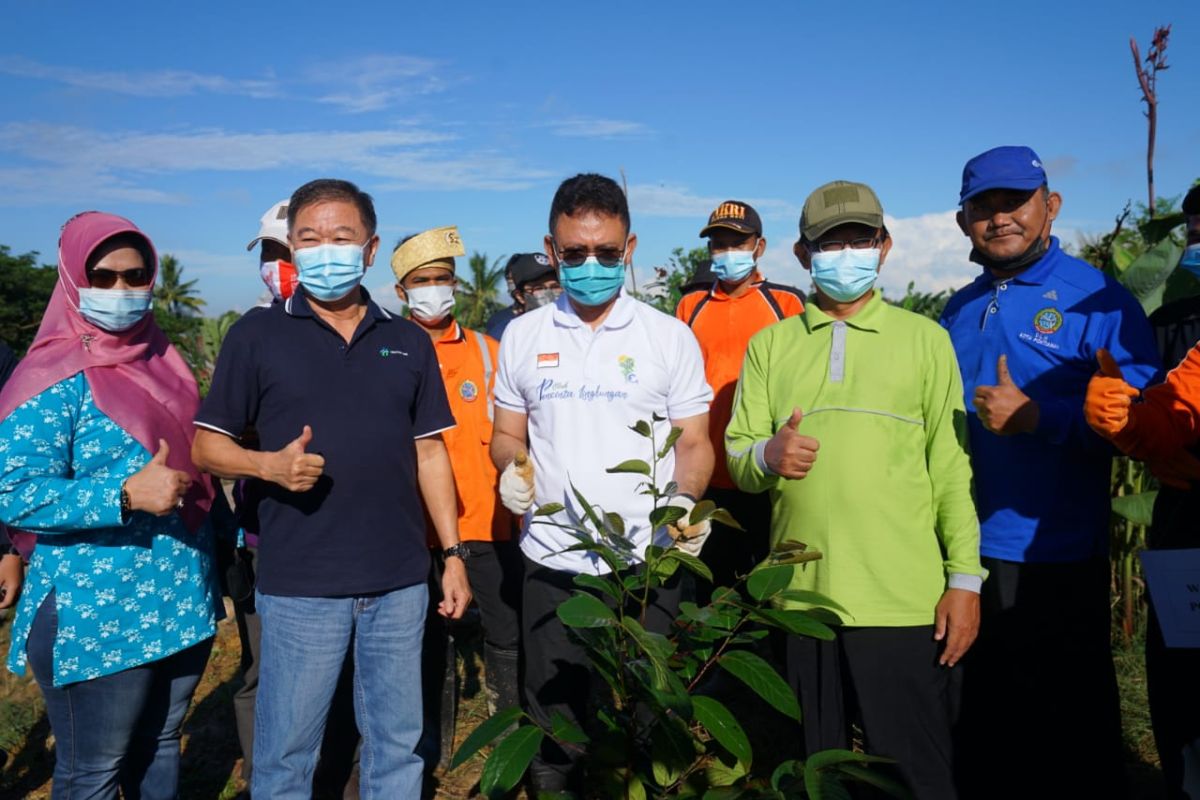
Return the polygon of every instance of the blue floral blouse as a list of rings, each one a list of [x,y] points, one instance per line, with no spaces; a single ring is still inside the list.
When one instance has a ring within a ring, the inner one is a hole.
[[[191,534],[177,513],[162,517],[135,511],[124,525],[120,513],[120,485],[149,461],[151,453],[97,408],[85,376],[80,372],[28,400],[0,422],[0,522],[37,534],[37,543],[13,623],[8,668],[18,674],[25,674],[27,637],[37,610],[53,590],[57,606],[59,626],[53,651],[54,685],[59,686],[106,675],[166,657],[215,635],[219,597],[210,524]]]

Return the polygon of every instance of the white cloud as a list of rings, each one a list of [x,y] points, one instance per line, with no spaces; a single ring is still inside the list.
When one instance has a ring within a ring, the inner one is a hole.
[[[957,289],[969,283],[978,273],[979,267],[969,262],[970,242],[962,233],[955,220],[955,209],[905,218],[884,217],[893,240],[892,249],[881,271],[880,284],[891,298],[903,296],[910,281],[915,283],[915,289],[924,292],[935,292],[945,289]]]
[[[632,215],[636,218],[643,216],[706,218],[726,197],[696,195],[684,186],[668,184],[633,184],[628,187],[628,197]],[[798,218],[800,208],[787,201],[768,198],[741,198],[756,209],[764,218]]]
[[[21,77],[53,81],[79,88],[143,97],[170,97],[196,94],[200,92],[239,95],[260,98],[278,96],[278,84],[272,79],[237,79],[216,75],[169,69],[143,72],[101,71],[45,64],[18,56],[0,56],[0,73]]]
[[[448,148],[456,136],[416,128],[360,131],[232,133],[217,129],[166,133],[112,132],[41,123],[11,123],[0,126],[0,154],[8,153],[45,166],[0,167],[0,176],[8,177],[4,204],[57,201],[73,183],[75,200],[97,197],[160,203],[181,201],[176,195],[136,185],[134,176],[203,171],[254,171],[289,168],[328,172],[351,171],[384,180],[381,189],[470,189],[499,191],[526,188],[549,174],[523,166],[514,159],[492,152],[450,152]],[[14,185],[25,190],[23,194],[10,191]]]
[[[407,98],[443,91],[453,82],[438,74],[439,62],[429,59],[400,55],[386,55],[374,54],[346,61],[317,65],[308,70],[307,77],[315,85],[329,87],[327,93],[316,98],[321,102],[336,105],[346,112],[357,113],[381,110]]]
[[[653,133],[650,128],[639,122],[599,118],[577,117],[570,117],[564,119],[552,121],[546,124],[550,131],[557,136],[576,138],[608,139],[645,137]]]

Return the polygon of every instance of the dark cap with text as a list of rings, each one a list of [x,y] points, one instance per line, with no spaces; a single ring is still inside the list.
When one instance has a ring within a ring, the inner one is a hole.
[[[719,205],[710,215],[707,225],[701,230],[699,236],[703,238],[707,237],[714,228],[725,228],[745,234],[762,235],[762,227],[761,220],[757,212],[748,204],[733,200],[727,200]]]

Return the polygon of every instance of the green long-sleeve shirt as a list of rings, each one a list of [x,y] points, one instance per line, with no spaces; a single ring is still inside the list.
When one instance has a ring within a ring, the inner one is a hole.
[[[948,334],[932,320],[885,304],[879,292],[852,318],[838,322],[810,303],[803,314],[768,327],[751,338],[741,373],[726,441],[730,473],[740,489],[754,493],[769,491],[772,502],[771,541],[799,541],[824,553],[823,559],[796,568],[792,588],[820,591],[848,610],[842,621],[853,626],[911,626],[931,624],[948,576],[980,576],[979,527],[972,496],[960,373]],[[762,457],[765,445],[796,408],[804,412],[798,431],[821,442],[816,461],[806,478],[791,481],[771,473]]]

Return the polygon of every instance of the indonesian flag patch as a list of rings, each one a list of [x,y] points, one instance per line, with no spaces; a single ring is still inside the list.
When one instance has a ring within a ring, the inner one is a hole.
[[[557,353],[539,353],[537,356],[537,368],[555,368],[559,366],[559,354]]]

